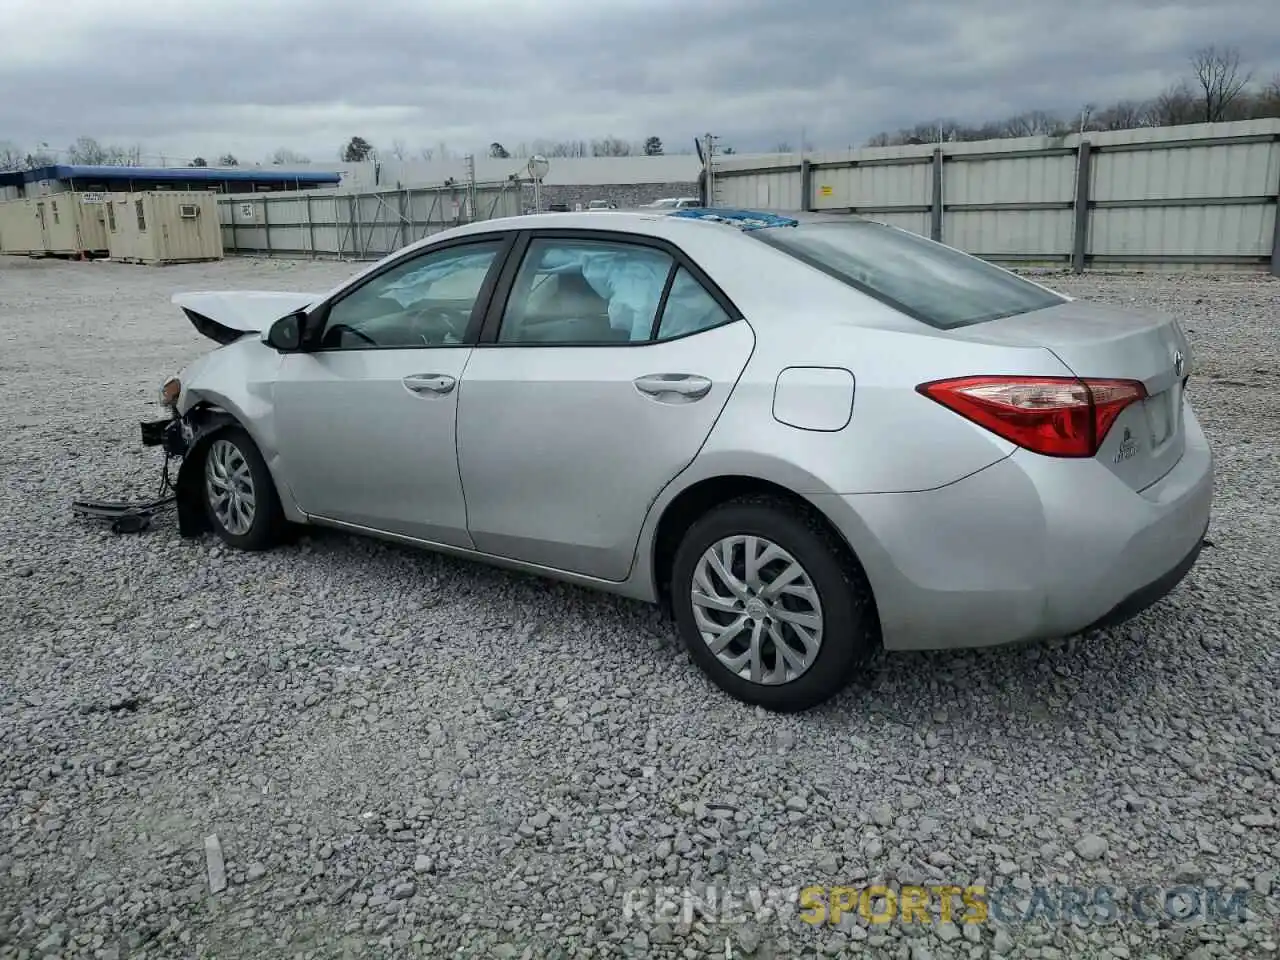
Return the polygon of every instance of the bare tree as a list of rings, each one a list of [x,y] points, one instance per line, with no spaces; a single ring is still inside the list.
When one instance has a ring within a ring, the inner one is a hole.
[[[419,150],[419,156],[421,160],[429,162],[433,161],[435,158],[435,149],[431,147],[424,147]]]
[[[1201,115],[1196,96],[1187,81],[1182,81],[1171,86],[1155,98],[1148,106],[1142,121],[1142,126],[1177,126],[1196,122]]]
[[[310,163],[310,159],[287,148],[280,148],[273,153],[268,161],[273,165],[304,165]]]
[[[1011,137],[1045,136],[1060,135],[1064,132],[1064,124],[1061,119],[1043,110],[1031,110],[1010,118],[1005,123],[1005,135]]]
[[[106,148],[107,157],[106,161],[107,165],[136,167],[142,165],[142,147],[138,144],[129,147],[111,146]]]
[[[400,139],[394,139],[391,144],[390,151],[391,156],[396,160],[400,162],[405,162],[408,157],[408,147],[404,140]]]
[[[70,164],[77,165],[102,165],[107,163],[108,157],[108,152],[95,138],[84,136],[78,138],[67,150],[67,159]]]
[[[632,147],[630,143],[614,136],[608,136],[591,142],[591,155],[595,157],[623,157],[632,155]]]
[[[1277,73],[1262,90],[1255,99],[1253,112],[1253,116],[1257,118],[1267,118],[1280,117],[1280,73]]]
[[[1191,60],[1196,82],[1202,93],[1201,105],[1204,122],[1219,122],[1229,118],[1228,113],[1252,78],[1250,72],[1241,73],[1240,56],[1237,48],[1230,47],[1219,49],[1212,44],[1198,51]]]
[[[0,172],[17,171],[25,168],[25,157],[20,147],[10,141],[0,142]]]
[[[1143,117],[1150,109],[1149,105],[1136,100],[1121,100],[1092,114],[1091,121],[1093,129],[1104,130],[1112,130],[1133,129],[1141,126]]]
[[[582,157],[590,155],[586,142],[578,140],[554,141],[543,139],[533,141],[532,148],[534,153],[553,158],[569,158]]]

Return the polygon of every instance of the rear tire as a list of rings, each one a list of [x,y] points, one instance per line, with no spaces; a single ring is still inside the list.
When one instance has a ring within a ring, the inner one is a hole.
[[[869,583],[847,549],[820,520],[801,507],[778,497],[748,496],[714,507],[691,525],[676,552],[672,568],[671,601],[680,635],[692,658],[716,685],[739,701],[779,712],[800,712],[819,705],[844,689],[877,646],[877,618]]]
[[[266,550],[278,543],[284,529],[284,517],[272,477],[260,452],[243,427],[233,426],[220,431],[210,439],[203,458],[200,490],[210,525],[219,538],[232,547],[248,551]]]

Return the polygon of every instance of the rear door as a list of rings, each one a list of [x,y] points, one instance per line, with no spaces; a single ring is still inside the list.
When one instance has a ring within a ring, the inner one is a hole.
[[[471,537],[477,549],[495,555],[619,582],[627,577],[645,513],[662,488],[695,458],[721,411],[754,347],[753,332],[734,307],[700,270],[673,247],[655,239],[612,231],[547,230],[524,235],[508,263],[478,343],[462,378],[458,414],[458,453]]]

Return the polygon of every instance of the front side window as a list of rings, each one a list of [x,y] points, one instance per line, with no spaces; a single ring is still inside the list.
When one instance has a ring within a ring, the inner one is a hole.
[[[143,200],[137,200],[135,203],[135,211],[137,223],[137,229],[141,232],[146,232],[146,223]]]
[[[595,344],[644,342],[650,339],[668,277],[674,265],[673,257],[660,250],[635,243],[568,239],[536,239],[531,242],[512,287],[498,334],[499,343],[530,343]]]
[[[1065,302],[1062,297],[984,261],[903,230],[868,221],[852,220],[834,223],[803,223],[798,226],[754,231],[748,234],[878,299],[920,321],[937,328],[950,329],[1050,307]]]
[[[486,279],[502,246],[502,240],[492,240],[445,249],[415,257],[372,279],[333,304],[328,313],[321,338],[321,349],[403,348],[458,345],[464,343],[467,328]]]

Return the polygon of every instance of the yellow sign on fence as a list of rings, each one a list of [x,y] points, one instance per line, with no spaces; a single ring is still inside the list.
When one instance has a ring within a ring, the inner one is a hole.
[[[824,197],[829,197],[833,195],[833,187],[826,185],[822,185],[819,189],[820,195]]]

